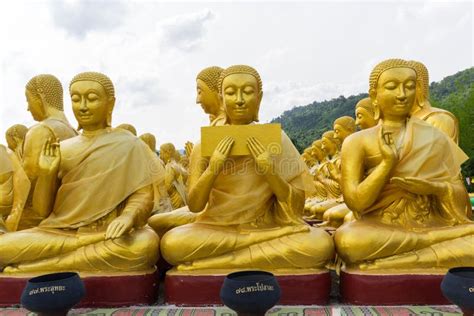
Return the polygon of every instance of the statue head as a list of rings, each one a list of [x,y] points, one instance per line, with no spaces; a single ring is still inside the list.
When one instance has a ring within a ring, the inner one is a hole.
[[[12,151],[16,151],[18,147],[19,148],[22,148],[24,141],[26,135],[29,129],[25,126],[20,124],[16,124],[7,129],[7,130],[5,135],[8,146]]]
[[[210,114],[216,116],[220,113],[224,111],[222,105],[221,100],[219,96],[219,90],[218,86],[219,78],[223,70],[224,69],[216,66],[212,66],[204,69],[200,71],[196,78],[197,90],[196,103],[201,105],[205,113]]]
[[[139,136],[139,138],[154,152],[156,152],[156,139],[154,135],[150,133],[145,133]]]
[[[124,123],[117,126],[115,127],[118,128],[129,131],[131,133],[135,136],[137,136],[137,132],[136,128],[132,125],[127,123]]]
[[[175,146],[171,143],[165,143],[160,146],[160,157],[164,163],[168,163],[169,162],[173,159],[174,160],[176,156],[176,151]]]
[[[112,81],[104,74],[96,72],[83,72],[75,76],[71,81],[69,88],[72,104],[74,114],[79,124],[79,129],[82,129],[91,131],[111,127],[112,115],[115,103],[115,91]]]
[[[309,167],[313,166],[316,163],[316,159],[315,158],[312,154],[312,149],[313,148],[309,147],[305,149],[304,150],[302,157],[304,158],[304,160]]]
[[[415,62],[398,59],[388,59],[376,65],[370,74],[369,83],[369,95],[374,107],[375,119],[405,120],[408,117],[416,99],[417,77],[417,67]]]
[[[340,141],[334,137],[334,131],[328,131],[324,133],[323,134],[321,139],[322,141],[322,148],[326,153],[328,155],[332,156],[338,152]]]
[[[258,114],[261,100],[263,95],[261,78],[257,71],[252,67],[245,65],[234,65],[224,70],[219,79],[219,91],[226,113],[228,123],[235,125],[243,125],[258,121]]]
[[[426,106],[430,107],[431,105],[429,101],[429,73],[427,67],[423,63],[416,61],[412,61],[414,65],[417,75],[417,87],[416,100],[415,105],[412,110],[412,113]]]
[[[333,124],[334,136],[337,139],[342,143],[346,137],[355,132],[356,128],[355,121],[352,117],[348,116],[344,116],[336,119]]]
[[[369,128],[374,126],[377,125],[377,120],[374,119],[374,115],[375,115],[373,106],[370,97],[368,97],[361,100],[356,104],[355,109],[356,120],[355,122],[356,124],[361,130]]]
[[[55,76],[48,74],[41,74],[30,79],[25,88],[25,93],[28,105],[28,111],[30,111],[35,121],[43,121],[51,115],[51,111],[57,110],[63,112],[63,89],[61,83]]]
[[[324,159],[326,155],[327,155],[322,148],[322,140],[318,139],[319,140],[315,140],[312,144],[312,149],[311,153],[313,157],[314,157],[319,161],[325,160]]]

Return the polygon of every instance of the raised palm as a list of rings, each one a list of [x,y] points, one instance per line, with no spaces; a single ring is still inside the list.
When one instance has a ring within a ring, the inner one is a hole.
[[[59,165],[61,158],[59,144],[59,140],[57,139],[53,140],[52,138],[48,138],[48,139],[44,144],[42,148],[41,154],[40,154],[38,163],[39,169],[42,174],[51,174],[57,171],[59,167]]]

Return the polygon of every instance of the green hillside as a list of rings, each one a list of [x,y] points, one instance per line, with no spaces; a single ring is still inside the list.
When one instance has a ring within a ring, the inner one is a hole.
[[[326,131],[332,129],[332,123],[338,117],[346,115],[354,117],[354,108],[356,103],[361,99],[367,96],[366,92],[348,97],[341,96],[337,98],[320,102],[316,102],[303,106],[298,106],[289,111],[285,111],[281,116],[273,120],[272,123],[281,123],[283,128],[292,140],[300,152],[309,145],[316,139],[320,138],[321,134]],[[474,175],[474,67],[472,67],[445,78],[439,82],[435,82],[431,83],[430,88],[431,102],[433,106],[445,109],[455,114],[459,119],[461,135],[460,136],[460,147],[472,158],[463,166],[465,173]]]

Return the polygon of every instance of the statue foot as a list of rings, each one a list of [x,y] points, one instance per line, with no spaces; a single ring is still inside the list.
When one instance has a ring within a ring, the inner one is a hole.
[[[2,273],[7,274],[13,274],[21,272],[21,270],[20,270],[15,266],[6,266],[5,268],[4,266]]]

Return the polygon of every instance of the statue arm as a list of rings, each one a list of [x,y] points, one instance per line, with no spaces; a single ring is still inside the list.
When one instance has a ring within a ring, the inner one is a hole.
[[[448,114],[442,113],[438,113],[435,115],[433,115],[427,118],[427,122],[440,130],[450,137],[454,142],[458,143],[458,138],[459,128],[457,120]]]
[[[212,189],[215,180],[224,167],[225,162],[234,143],[234,139],[231,137],[226,137],[220,141],[213,153],[209,161],[201,156],[200,144],[197,144],[193,149],[190,161],[189,191],[188,198],[188,206],[191,212],[199,212],[203,210],[208,202],[210,193]]]
[[[28,132],[25,137],[24,147],[23,149],[24,153],[23,158],[23,168],[25,172],[30,180],[35,179],[39,174],[38,166],[38,162],[43,146],[48,138],[55,137],[49,129],[41,125],[34,125]]]
[[[134,220],[134,227],[140,227],[146,224],[149,217],[153,208],[153,185],[148,185],[136,191],[131,195],[127,199],[127,201],[122,213],[123,214],[132,216]]]
[[[383,159],[365,179],[364,176],[364,147],[362,143],[362,138],[355,134],[347,138],[343,144],[341,157],[342,161],[342,173],[341,182],[344,199],[345,202],[352,211],[358,214],[364,214],[367,209],[374,203],[380,194],[384,186],[389,180],[391,171],[395,163]]]

